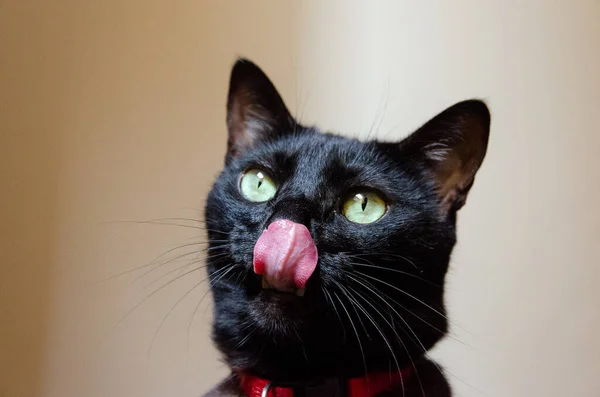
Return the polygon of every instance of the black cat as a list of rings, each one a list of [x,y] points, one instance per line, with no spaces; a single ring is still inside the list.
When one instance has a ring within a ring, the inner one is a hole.
[[[232,69],[227,107],[228,145],[224,168],[208,196],[205,212],[210,256],[208,267],[214,301],[213,339],[231,370],[231,375],[206,396],[353,396],[449,397],[452,393],[439,366],[426,358],[426,352],[446,334],[447,326],[443,301],[444,281],[455,239],[456,212],[462,207],[486,152],[491,118],[487,106],[479,100],[467,100],[446,109],[401,142],[358,141],[297,124],[269,79],[253,62],[239,59]]]

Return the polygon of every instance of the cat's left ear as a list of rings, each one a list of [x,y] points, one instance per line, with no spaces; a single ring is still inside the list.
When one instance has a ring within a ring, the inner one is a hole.
[[[485,103],[478,100],[467,100],[453,105],[430,120],[415,132],[400,143],[400,148],[402,155],[419,161],[432,175],[437,186],[440,209],[443,214],[458,210],[465,204],[468,193],[473,184],[475,176],[481,165],[486,154],[490,127],[490,113]]]
[[[257,142],[276,138],[290,132],[294,129],[295,122],[274,85],[266,75],[257,65],[246,59],[238,59],[232,68],[227,105],[228,148],[227,161],[234,157],[242,155],[254,146]]]

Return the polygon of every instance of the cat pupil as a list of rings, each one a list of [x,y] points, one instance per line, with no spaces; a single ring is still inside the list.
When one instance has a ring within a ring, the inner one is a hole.
[[[257,174],[258,179],[258,183],[257,188],[260,188],[261,184],[262,186],[263,180],[263,175],[260,173]]]
[[[360,201],[361,199],[361,207],[363,212],[364,212],[366,207],[368,203],[368,198],[365,196],[361,194],[359,194],[356,196]]]

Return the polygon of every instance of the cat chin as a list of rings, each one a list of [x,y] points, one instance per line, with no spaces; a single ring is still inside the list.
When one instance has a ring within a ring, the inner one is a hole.
[[[292,335],[296,336],[310,312],[305,298],[297,296],[291,293],[280,292],[275,290],[262,290],[259,294],[248,303],[248,313],[253,320],[257,327],[263,329],[275,337],[278,333],[281,336]]]
[[[292,293],[282,292],[271,289],[267,289],[262,291],[251,301],[250,306],[251,315],[262,318],[275,318],[279,320],[290,318],[296,319],[300,319],[308,314],[306,301],[303,297],[299,297]]]
[[[263,291],[268,293],[270,292],[284,294],[290,294],[294,295],[298,297],[302,297],[304,296],[306,291],[305,288],[291,288],[287,290],[279,290],[270,284],[270,283],[267,278],[263,276],[261,280],[262,287]]]

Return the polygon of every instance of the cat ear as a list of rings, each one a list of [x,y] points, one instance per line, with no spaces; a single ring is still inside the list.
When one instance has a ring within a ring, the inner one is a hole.
[[[460,209],[465,204],[468,193],[474,182],[475,175],[481,165],[486,153],[490,126],[490,113],[485,103],[478,100],[467,100],[453,105],[430,120],[415,132],[399,144],[402,154],[418,160],[432,173],[438,190],[440,208],[443,214]]]
[[[255,145],[258,141],[272,139],[290,132],[294,129],[294,120],[272,82],[258,66],[246,59],[238,59],[232,68],[227,105],[228,147],[228,158],[240,156]]]

